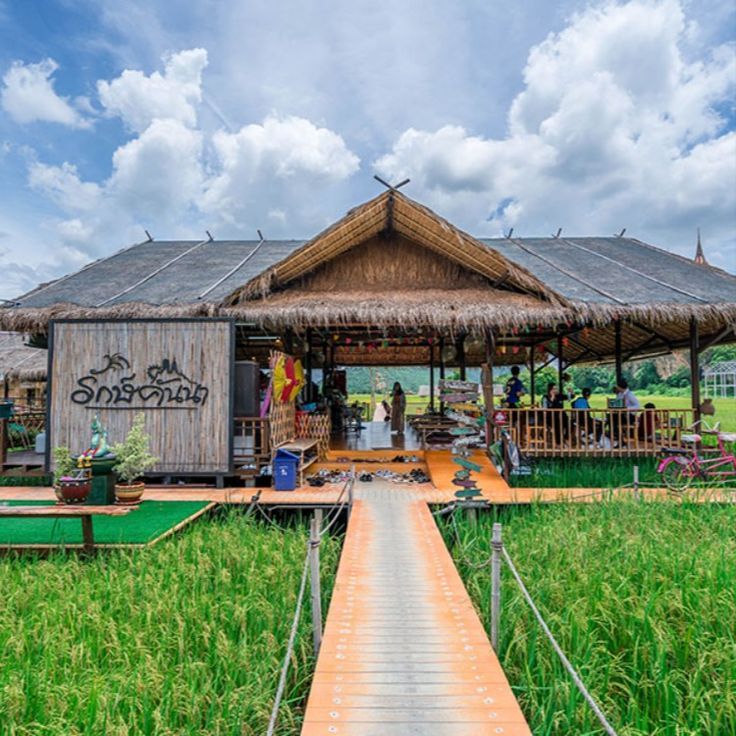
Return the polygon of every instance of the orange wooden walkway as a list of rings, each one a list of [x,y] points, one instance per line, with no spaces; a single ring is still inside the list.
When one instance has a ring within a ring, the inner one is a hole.
[[[349,522],[301,736],[481,736],[485,735],[530,736],[529,729],[425,501],[399,492],[387,482],[356,483],[357,499]]]

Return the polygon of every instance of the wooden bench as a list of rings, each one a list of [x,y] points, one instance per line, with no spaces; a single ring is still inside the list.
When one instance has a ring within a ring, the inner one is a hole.
[[[138,508],[137,506],[129,507],[107,506],[63,505],[65,506],[0,506],[0,518],[80,518],[82,524],[83,546],[86,551],[94,550],[94,541],[92,520],[93,516],[123,516]]]

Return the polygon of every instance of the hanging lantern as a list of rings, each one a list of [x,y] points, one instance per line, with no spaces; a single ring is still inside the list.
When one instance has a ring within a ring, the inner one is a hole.
[[[565,337],[563,337],[562,340],[562,345],[564,346],[568,346],[570,341],[569,342],[569,338]]]
[[[514,354],[518,354],[519,352],[519,346],[515,345],[514,347],[513,345],[512,352]]]
[[[348,337],[346,337],[345,340],[346,345],[350,345],[352,342],[352,338]]]
[[[338,342],[339,340],[339,334],[336,333],[332,335],[332,338],[334,342]]]

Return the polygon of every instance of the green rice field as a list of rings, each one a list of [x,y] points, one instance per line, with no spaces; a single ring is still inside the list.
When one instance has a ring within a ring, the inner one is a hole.
[[[562,647],[620,736],[729,736],[736,731],[736,506],[617,501],[584,505],[565,504],[512,510],[496,518],[503,523],[504,542],[529,590]],[[500,659],[536,736],[604,733],[567,675],[504,565],[503,572]],[[490,579],[488,568],[474,570],[465,562],[488,559],[492,517],[488,514],[475,523],[457,514],[456,523],[444,519],[442,528],[465,582],[484,622],[488,622]]]
[[[62,553],[43,560],[25,555],[0,557],[0,652],[0,732],[5,736],[26,736],[44,734],[125,736],[143,734],[170,736],[181,734],[260,736],[266,729],[295,606],[307,541],[307,526],[294,524],[285,531],[233,513],[194,524],[181,535],[139,551],[112,551],[88,560]],[[277,733],[297,734],[313,667],[309,604],[305,604]],[[325,535],[321,549],[324,606],[326,610],[339,551],[339,540]]]

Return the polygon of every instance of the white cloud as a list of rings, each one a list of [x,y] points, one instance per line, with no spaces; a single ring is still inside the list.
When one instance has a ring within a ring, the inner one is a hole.
[[[166,218],[182,212],[191,203],[197,200],[201,192],[203,174],[201,158],[202,134],[187,127],[177,120],[155,120],[140,136],[118,148],[113,155],[113,173],[106,186],[107,191],[130,215],[146,218]]]
[[[268,207],[281,203],[280,211],[289,210],[294,214],[299,192],[307,196],[309,187],[314,184],[323,187],[346,179],[359,168],[359,159],[348,148],[341,136],[326,128],[318,127],[308,120],[294,116],[281,119],[270,115],[260,124],[247,125],[234,134],[219,130],[213,137],[213,145],[217,158],[215,175],[210,179],[202,204],[204,210],[217,214],[230,224],[255,216],[264,216]],[[262,202],[260,213],[254,210],[253,201]],[[285,223],[287,218],[277,217],[276,221]]]
[[[375,160],[375,169],[389,179],[412,178],[411,192],[476,234],[497,234],[510,226],[527,235],[545,235],[561,224],[569,234],[608,234],[627,225],[629,232],[691,255],[691,239],[682,242],[683,229],[693,232],[701,223],[716,242],[732,242],[736,183],[736,134],[723,132],[728,124],[717,111],[720,104],[730,105],[735,83],[733,48],[720,46],[705,58],[687,59],[683,51],[687,26],[677,0],[634,0],[625,4],[608,3],[576,15],[562,32],[550,35],[530,52],[524,72],[525,87],[510,106],[507,138],[496,139],[472,135],[460,126],[445,126],[433,132],[410,129],[398,137],[389,153]]]
[[[194,48],[164,57],[165,67],[163,75],[157,71],[147,77],[142,71],[125,69],[118,78],[109,82],[100,79],[97,86],[100,100],[108,114],[121,117],[127,126],[136,132],[143,132],[155,119],[173,119],[191,127],[196,125],[197,107],[201,100],[202,73],[207,65],[207,53],[205,49]]]
[[[81,128],[89,127],[92,122],[81,116],[69,102],[55,92],[52,78],[59,65],[52,59],[48,58],[36,64],[24,64],[16,60],[4,75],[1,96],[2,107],[12,119],[19,123],[28,123],[37,121],[54,122],[72,127]]]

